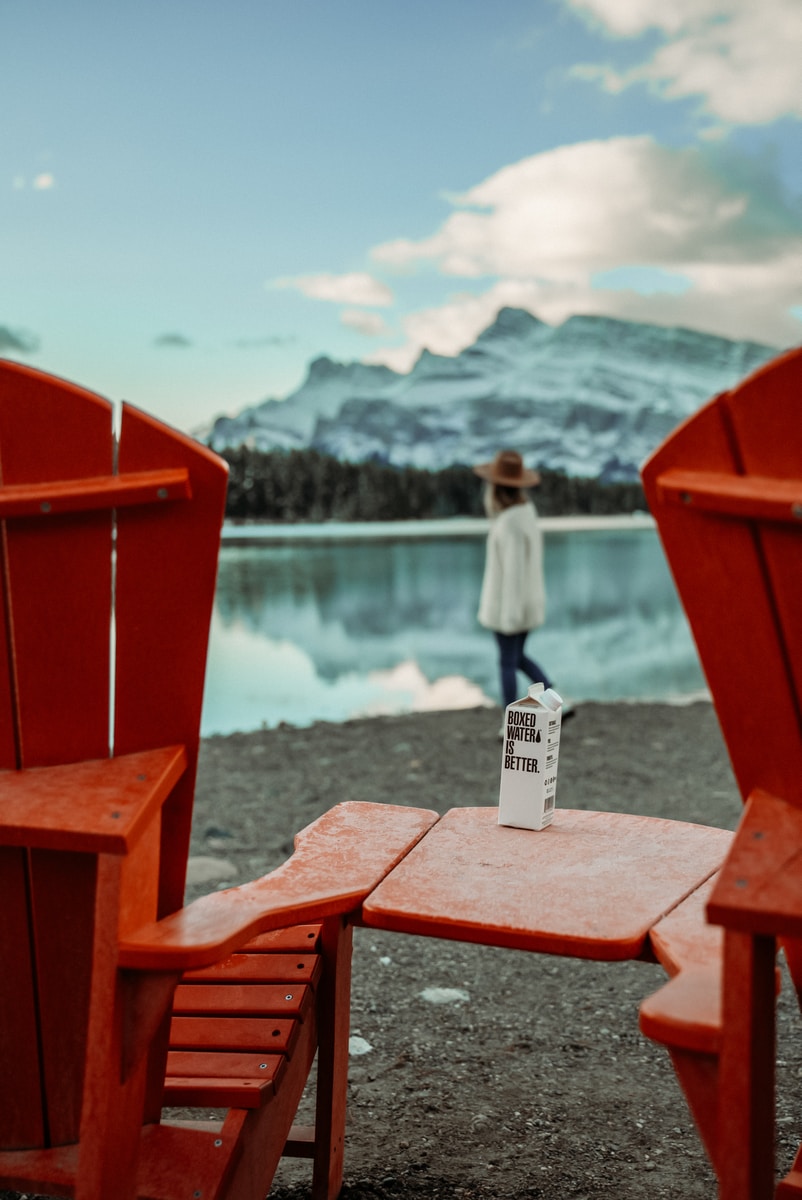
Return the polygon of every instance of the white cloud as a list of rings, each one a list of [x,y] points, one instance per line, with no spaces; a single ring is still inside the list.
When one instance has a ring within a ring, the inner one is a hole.
[[[406,345],[374,353],[371,360],[408,370],[423,347],[451,355],[471,343],[503,304],[525,308],[547,321],[558,322],[575,312],[599,312],[628,318],[694,326],[727,336],[753,338],[781,345],[797,341],[800,328],[789,312],[799,302],[802,273],[802,223],[797,212],[786,207],[774,180],[751,161],[728,156],[713,148],[674,149],[660,146],[647,136],[565,146],[506,167],[453,201],[460,206],[433,235],[419,242],[398,241],[377,247],[373,254],[382,264],[405,268],[415,262],[428,262],[448,276],[488,280],[483,295],[454,295],[446,304],[409,315],[404,322]],[[653,268],[684,277],[689,285],[685,292],[641,294],[632,289],[595,289],[593,277],[623,266]]]
[[[671,269],[698,260],[775,257],[783,254],[783,235],[802,234],[798,219],[776,206],[768,221],[762,203],[749,195],[747,183],[732,183],[726,161],[711,150],[663,148],[647,135],[564,146],[505,167],[454,201],[460,206],[434,235],[419,242],[396,241],[375,248],[376,260],[399,268],[417,260],[435,261],[445,274],[466,277],[500,276],[510,279],[573,280],[625,263],[642,263]]]
[[[55,180],[53,175],[48,172],[44,172],[37,175],[33,180],[33,188],[37,190],[51,190],[55,185]]]
[[[635,83],[647,83],[668,99],[700,96],[708,112],[718,119],[732,124],[755,125],[789,116],[802,119],[802,88],[800,84],[799,53],[802,42],[802,4],[797,0],[669,0],[656,4],[653,0],[565,0],[570,6],[600,23],[614,37],[636,37],[656,28],[666,40],[647,60],[622,73],[605,64],[581,64],[574,74],[598,80],[607,91],[616,92]]]
[[[340,319],[342,324],[367,336],[374,337],[384,335],[387,331],[387,326],[383,318],[380,314],[360,309],[347,309],[342,312]]]
[[[484,695],[479,687],[462,676],[447,676],[430,682],[423,674],[417,663],[413,661],[405,661],[390,669],[370,672],[368,676],[371,683],[380,687],[382,692],[353,715],[364,715],[375,716],[406,711],[420,712],[469,708],[477,706],[489,706],[492,702]]]
[[[607,28],[615,36],[630,37],[637,36],[654,27],[668,34],[676,34],[687,24],[695,19],[707,19],[742,5],[729,3],[725,0],[663,0],[658,5],[652,0],[565,0],[568,5],[594,19]]]
[[[393,304],[393,294],[389,287],[366,272],[353,272],[341,275],[321,274],[279,279],[273,282],[272,286],[297,289],[310,298],[354,305],[387,306]]]

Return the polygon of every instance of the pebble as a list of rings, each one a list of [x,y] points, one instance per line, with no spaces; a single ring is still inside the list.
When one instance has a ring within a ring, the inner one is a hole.
[[[360,1056],[371,1052],[373,1048],[371,1044],[364,1038],[358,1035],[352,1035],[349,1039],[349,1056]]]
[[[445,1004],[466,1003],[470,1001],[470,996],[468,992],[462,989],[456,988],[450,988],[428,987],[419,993],[420,998],[427,1002],[435,1004]]]

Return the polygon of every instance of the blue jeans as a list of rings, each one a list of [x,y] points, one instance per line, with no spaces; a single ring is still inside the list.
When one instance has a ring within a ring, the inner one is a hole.
[[[504,708],[518,698],[517,687],[517,672],[521,671],[533,682],[543,682],[545,688],[551,687],[552,683],[549,677],[539,664],[527,656],[524,651],[528,630],[520,633],[510,634],[495,632],[495,637],[498,645],[502,695]]]

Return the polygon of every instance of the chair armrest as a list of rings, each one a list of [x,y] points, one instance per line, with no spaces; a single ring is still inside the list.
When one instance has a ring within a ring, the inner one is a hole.
[[[177,745],[114,757],[67,764],[0,772],[0,845],[83,853],[127,855],[154,819],[188,764],[184,746]]]
[[[732,845],[707,906],[707,919],[728,929],[771,936],[802,937],[802,809],[757,788],[749,797]]]
[[[430,810],[360,802],[347,802],[337,805],[296,836],[294,856],[273,872],[252,882],[201,897],[178,912],[144,927],[121,943],[118,962],[121,967],[150,970],[185,970],[212,964],[256,934],[291,924],[299,924],[353,911],[438,819],[438,814]]]

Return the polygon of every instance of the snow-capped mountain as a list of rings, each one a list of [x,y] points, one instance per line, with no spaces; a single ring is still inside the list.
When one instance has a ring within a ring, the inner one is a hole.
[[[246,444],[257,449],[312,448],[350,462],[373,458],[396,464],[438,469],[456,463],[471,463],[491,458],[500,447],[517,447],[528,463],[607,481],[636,479],[639,465],[676,424],[714,394],[732,385],[777,353],[777,348],[746,341],[733,341],[696,332],[594,316],[574,316],[555,328],[522,310],[505,308],[472,345],[453,358],[423,352],[410,374],[399,375],[387,367],[336,363],[325,357],[313,361],[304,384],[285,400],[268,400],[233,417],[218,417],[207,439],[215,450]]]

